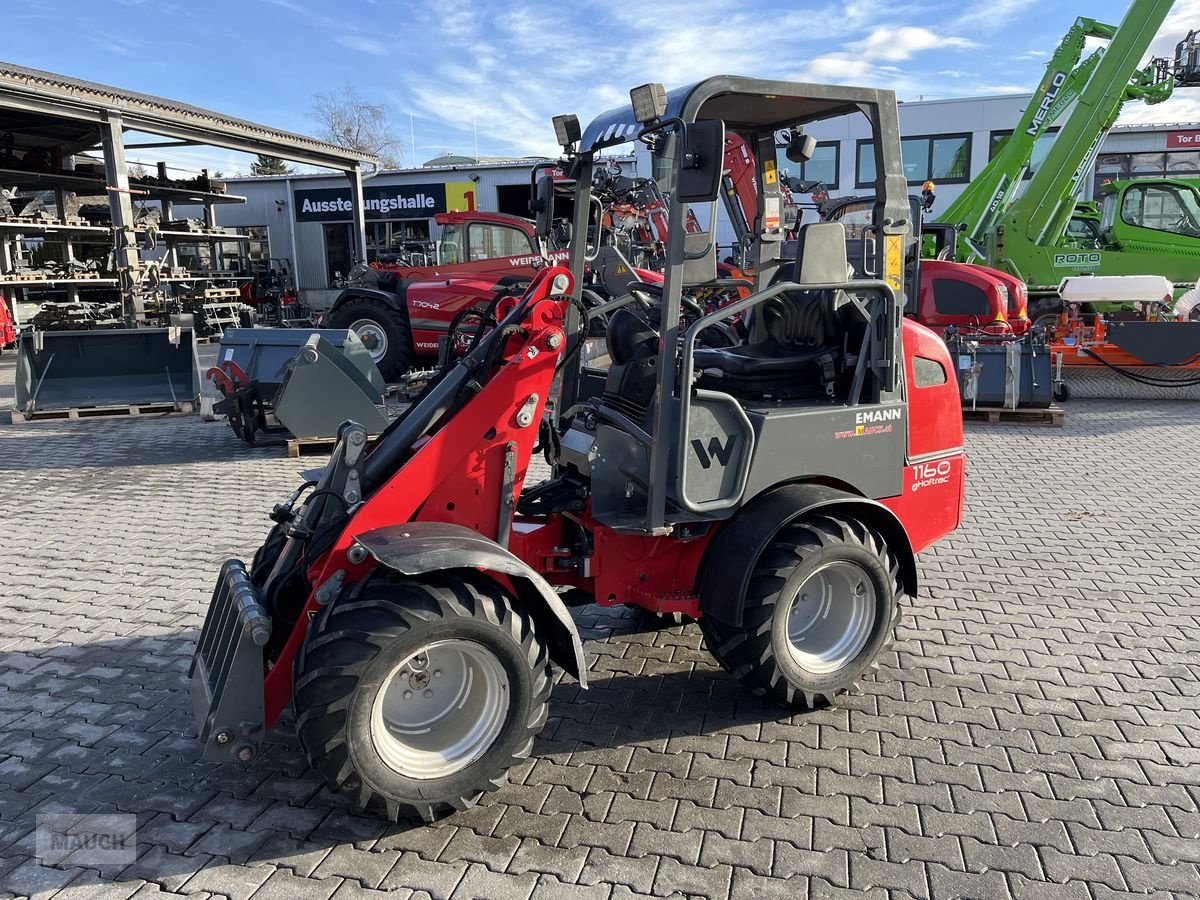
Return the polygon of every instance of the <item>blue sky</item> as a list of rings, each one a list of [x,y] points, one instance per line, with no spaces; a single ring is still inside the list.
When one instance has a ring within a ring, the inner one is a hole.
[[[653,79],[674,86],[720,72],[890,87],[907,100],[1031,91],[1062,34],[1081,12],[1114,24],[1124,16],[1130,0],[984,0],[980,2],[881,0],[661,0],[655,3],[590,0],[554,4],[523,0],[195,0],[6,0],[4,57],[12,62],[177,99],[292,131],[311,133],[316,127],[309,114],[313,94],[347,83],[391,112],[405,163],[421,162],[446,150],[485,155],[553,154],[550,115],[575,111],[583,120],[627,100],[628,87]],[[1169,122],[1200,120],[1200,101],[1181,96],[1158,108],[1131,105],[1125,120]],[[1153,49],[1164,53],[1192,27],[1200,27],[1200,0],[1179,0]],[[222,152],[191,150],[172,159],[180,168],[208,165],[231,174],[246,167],[246,159]],[[70,41],[60,38],[61,22],[70,22]]]

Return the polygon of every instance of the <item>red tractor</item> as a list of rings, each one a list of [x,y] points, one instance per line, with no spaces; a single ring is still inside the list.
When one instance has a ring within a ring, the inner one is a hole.
[[[412,267],[387,264],[360,269],[360,283],[345,288],[322,320],[325,327],[351,329],[357,333],[386,380],[395,381],[420,362],[431,363],[438,356],[440,337],[448,334],[453,321],[467,310],[487,305],[499,294],[524,288],[545,261],[530,220],[496,213],[472,211],[437,214],[434,218],[441,228],[436,265]],[[567,251],[551,250],[546,255],[550,261],[564,261]]]
[[[825,705],[873,670],[892,639],[902,595],[917,596],[916,554],[960,525],[966,488],[962,420],[953,363],[941,339],[901,314],[908,213],[895,96],[891,91],[719,76],[667,94],[659,84],[635,88],[629,106],[602,115],[584,131],[573,115],[554,119],[575,182],[573,233],[587,230],[595,170],[606,148],[638,139],[648,144],[665,181],[670,219],[662,290],[634,291],[604,318],[607,370],[579,353],[595,310],[583,298],[587,246],[574,241],[568,265],[543,267],[522,294],[492,299],[493,328],[475,330],[466,353],[443,366],[414,404],[370,446],[361,425],[345,422],[328,465],[271,511],[275,525],[249,565],[230,559],[221,569],[190,671],[200,738],[210,760],[251,762],[286,708],[292,707],[300,743],[329,786],[381,816],[432,819],[474,803],[529,753],[548,717],[553,665],[587,686],[587,662],[568,604],[629,605],[696,618],[710,652],[748,691],[800,710]],[[778,209],[778,180],[770,176],[776,130],[836,116],[863,116],[873,129],[882,278],[857,278],[849,271],[844,226],[819,222],[801,230],[796,260],[779,259],[784,223],[767,214],[754,225],[755,282],[748,296],[682,323],[685,292],[716,282],[715,244],[685,230],[687,206],[718,201],[726,131],[737,133],[759,151],[761,210]],[[698,335],[733,315],[741,316],[747,340],[732,347],[702,347]],[[552,467],[549,480],[526,487],[530,459],[539,444]],[[547,399],[561,374],[556,417],[546,417]],[[537,233],[548,235],[553,211],[542,209]]]

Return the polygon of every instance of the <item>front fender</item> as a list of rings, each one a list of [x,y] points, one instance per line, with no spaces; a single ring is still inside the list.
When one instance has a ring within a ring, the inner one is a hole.
[[[344,288],[338,296],[330,309],[329,314],[333,313],[346,302],[353,299],[369,299],[382,303],[399,312],[407,314],[407,308],[403,293],[395,293],[380,289],[354,286]]]
[[[587,669],[577,628],[567,609],[550,584],[540,575],[509,551],[490,539],[464,526],[437,522],[413,522],[376,529],[357,535],[354,540],[380,564],[403,575],[415,576],[430,572],[469,568],[485,570],[506,576],[547,641],[552,661],[586,687]]]
[[[891,510],[876,501],[825,485],[809,483],[784,484],[756,497],[723,526],[706,547],[700,582],[700,605],[703,613],[735,627],[741,627],[746,589],[756,562],[778,533],[789,524],[816,510],[829,512],[842,511],[870,525],[882,534],[899,561],[901,582],[909,596],[915,597],[917,592],[917,571],[914,550],[901,521]]]

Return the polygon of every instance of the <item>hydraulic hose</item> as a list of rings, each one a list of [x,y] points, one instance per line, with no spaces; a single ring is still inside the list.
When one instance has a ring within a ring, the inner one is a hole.
[[[1103,358],[1088,348],[1081,348],[1087,355],[1121,376],[1146,386],[1164,388],[1180,388],[1200,386],[1200,376],[1193,379],[1184,380],[1160,379],[1139,374],[1113,364]]]

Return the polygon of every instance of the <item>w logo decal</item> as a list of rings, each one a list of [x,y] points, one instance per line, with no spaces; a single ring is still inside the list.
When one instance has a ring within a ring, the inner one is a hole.
[[[715,458],[722,467],[727,466],[731,458],[737,439],[736,435],[730,434],[723,445],[719,437],[714,436],[709,439],[707,451],[699,439],[692,439],[691,445],[704,469],[710,469]]]

